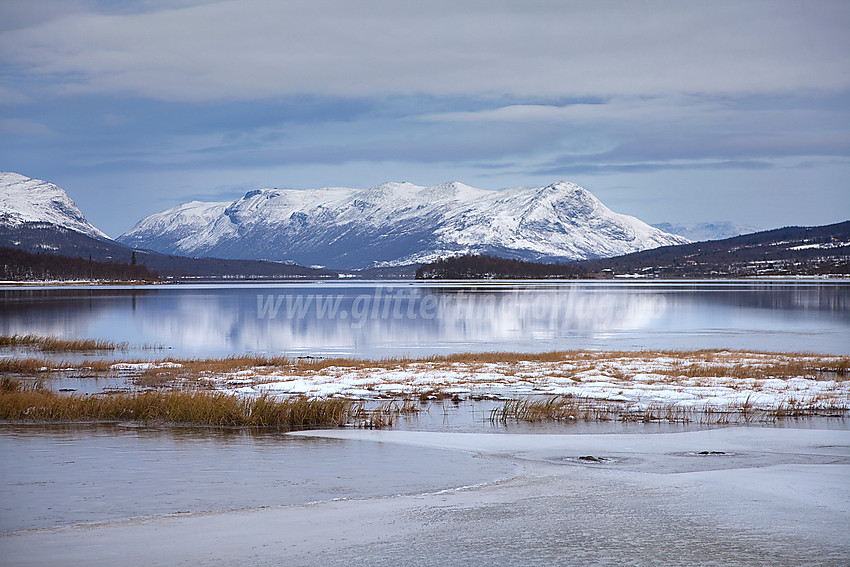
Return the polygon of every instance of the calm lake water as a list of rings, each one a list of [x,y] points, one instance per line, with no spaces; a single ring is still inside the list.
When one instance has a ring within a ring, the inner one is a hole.
[[[499,350],[528,352],[567,349],[670,349],[737,348],[850,354],[850,281],[787,280],[783,281],[458,283],[380,282],[335,282],[196,284],[126,287],[97,286],[0,289],[0,334],[35,333],[70,338],[101,338],[141,345],[160,345],[163,349],[131,349],[122,355],[135,358],[228,356],[237,354],[336,355],[371,357]]]

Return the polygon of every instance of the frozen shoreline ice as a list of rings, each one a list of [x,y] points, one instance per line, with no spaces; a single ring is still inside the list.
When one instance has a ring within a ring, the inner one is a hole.
[[[731,427],[670,434],[594,435],[506,435],[342,430],[302,432],[294,435],[467,452],[486,460],[517,462],[522,468],[517,476],[499,482],[433,493],[321,502],[303,505],[167,516],[47,530],[24,531],[0,536],[0,554],[8,564],[235,565],[293,564],[298,565],[474,565],[629,564],[824,565],[847,564],[850,555],[850,430]],[[600,461],[580,460],[581,456],[596,456]],[[427,474],[427,470],[410,470],[411,475]]]

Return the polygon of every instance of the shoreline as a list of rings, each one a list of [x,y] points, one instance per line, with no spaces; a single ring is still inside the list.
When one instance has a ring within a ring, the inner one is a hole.
[[[613,283],[625,284],[644,283],[695,283],[752,282],[765,281],[775,283],[785,281],[850,282],[850,276],[843,274],[760,275],[732,277],[701,277],[657,278],[639,274],[613,276],[612,278],[532,278],[440,279],[390,278],[374,278],[350,276],[340,276],[336,278],[308,276],[261,278],[246,277],[242,278],[229,277],[211,278],[204,276],[191,276],[153,281],[134,280],[124,281],[90,280],[60,280],[40,281],[18,280],[0,280],[0,289],[18,286],[23,287],[42,287],[129,286],[148,287],[171,285],[198,284],[204,285],[215,284],[229,285],[286,283],[301,284],[306,282],[339,283],[361,284],[365,282],[390,284],[399,282],[424,286],[432,286],[464,284],[468,285],[513,284],[570,283],[609,285]]]

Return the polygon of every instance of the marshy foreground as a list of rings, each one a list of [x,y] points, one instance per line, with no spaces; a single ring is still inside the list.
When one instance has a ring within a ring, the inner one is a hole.
[[[849,357],[740,351],[557,352],[540,354],[491,353],[379,360],[251,357],[197,359],[121,360],[121,344],[68,344],[31,336],[8,345],[12,355],[0,359],[0,561],[9,565],[352,565],[548,565],[559,564],[844,565],[850,560],[850,431],[845,420],[850,402]]]
[[[5,343],[53,352],[53,358],[23,356],[0,358],[0,419],[15,421],[138,421],[204,425],[296,428],[352,425],[364,427],[392,426],[400,416],[414,416],[438,406],[465,401],[484,402],[490,423],[562,421],[602,421],[719,424],[760,422],[809,417],[845,418],[850,405],[850,356],[718,350],[688,351],[570,351],[529,354],[507,353],[469,353],[421,358],[358,359],[262,357],[243,356],[218,359],[164,359],[153,361],[126,361],[115,358],[79,358],[75,361],[58,360],[55,353],[62,352],[60,340],[34,337],[10,338]],[[75,341],[65,349],[70,352],[120,350],[121,345]]]

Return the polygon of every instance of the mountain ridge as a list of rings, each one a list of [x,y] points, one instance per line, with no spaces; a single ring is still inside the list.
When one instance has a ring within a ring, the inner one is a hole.
[[[332,188],[301,190],[260,189],[251,191],[222,208],[224,203],[185,203],[143,219],[116,240],[130,246],[149,248],[163,253],[281,261],[346,269],[360,269],[417,264],[441,257],[472,253],[495,254],[521,259],[563,261],[611,256],[660,246],[687,243],[688,239],[663,232],[631,216],[612,212],[585,188],[564,181],[541,187],[488,191],[453,182],[427,187],[406,183],[388,182],[368,189]]]

